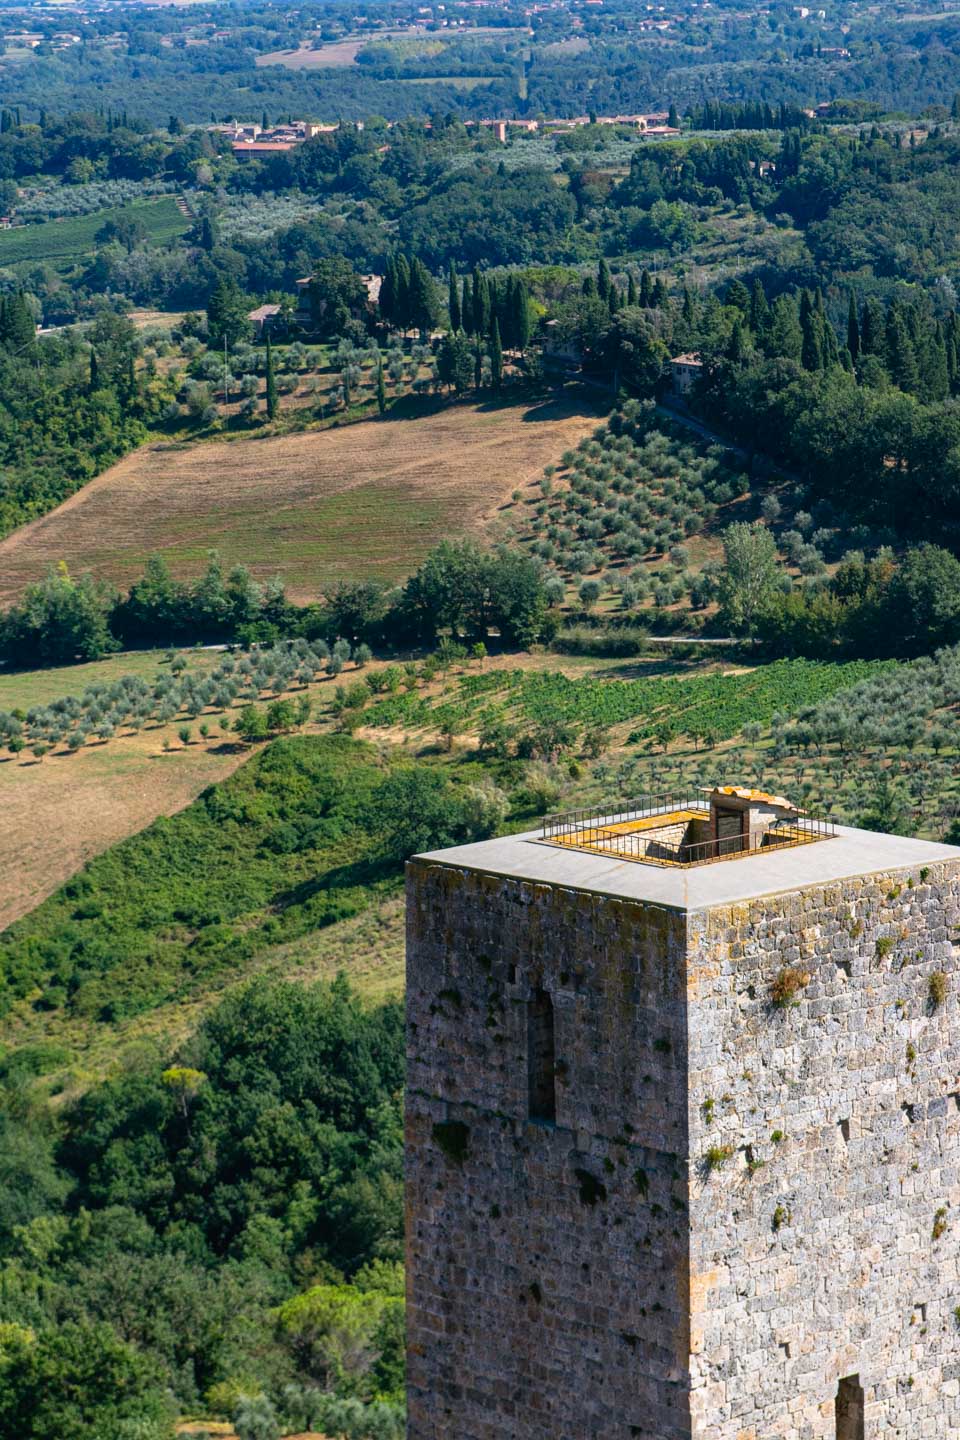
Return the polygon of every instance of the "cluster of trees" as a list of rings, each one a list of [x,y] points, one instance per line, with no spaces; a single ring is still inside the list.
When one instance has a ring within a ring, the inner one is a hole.
[[[703,455],[690,442],[673,439],[658,427],[652,402],[626,401],[605,425],[563,455],[560,468],[549,466],[540,484],[544,498],[535,505],[530,521],[530,537],[534,553],[569,579],[627,561],[637,568],[607,570],[603,582],[619,594],[622,610],[630,611],[651,599],[658,608],[670,606],[688,594],[695,609],[704,608],[715,596],[713,567],[691,571],[688,540],[716,520],[719,508],[741,495],[749,488],[746,476],[729,468],[719,453]],[[601,592],[600,580],[587,579],[581,583],[580,601],[589,610]],[[664,563],[657,568],[645,563],[659,556]],[[555,581],[547,581],[548,596]]]
[[[149,557],[144,575],[123,595],[86,575],[74,580],[63,565],[27,589],[22,600],[0,617],[0,660],[18,666],[54,665],[94,659],[122,646],[161,646],[203,640],[228,640],[250,645],[275,642],[282,637],[395,646],[434,643],[445,630],[473,642],[495,629],[506,647],[523,647],[548,631],[547,598],[540,562],[520,551],[502,547],[490,552],[471,541],[441,543],[401,588],[395,591],[374,583],[339,584],[322,603],[298,607],[289,602],[278,579],[261,586],[242,565],[226,573],[215,553],[203,574],[192,584],[173,579],[162,556]]]
[[[26,1100],[33,1077],[63,1059],[51,1046],[16,1053],[5,1061],[0,1087],[3,1186],[0,1201],[0,1430],[4,1435],[76,1440],[171,1440],[176,1414],[200,1410],[233,1418],[246,1440],[271,1440],[309,1423],[354,1440],[398,1440],[403,1416],[402,1181],[401,1091],[403,1076],[402,1011],[397,1003],[366,1010],[342,979],[330,986],[254,985],[215,1009],[180,1053],[96,1086],[57,1116],[41,1098]]]
[[[782,101],[776,106],[767,101],[741,102],[711,100],[689,108],[686,117],[692,129],[717,131],[728,130],[770,130],[811,129],[811,119],[805,109]]]
[[[93,324],[85,340],[69,333],[34,340],[35,323],[23,295],[13,294],[0,305],[0,536],[53,507],[146,436],[146,424],[158,418],[173,397],[167,379],[135,368],[138,343],[130,322],[106,312]]]
[[[433,278],[423,261],[416,255],[409,257],[401,252],[389,259],[386,266],[378,301],[379,314],[390,327],[404,332],[411,329],[428,332],[435,326],[440,312],[440,300]]]
[[[948,550],[929,544],[908,550],[898,565],[889,554],[881,553],[871,561],[856,553],[847,556],[827,582],[778,593],[769,564],[758,564],[756,552],[737,574],[751,574],[760,585],[749,616],[750,627],[770,654],[824,656],[837,652],[854,656],[920,656],[960,642],[960,562]]]
[[[13,666],[66,664],[96,658],[121,647],[170,645],[190,640],[237,640],[248,643],[273,640],[291,625],[291,609],[278,580],[260,586],[241,565],[226,574],[217,556],[213,556],[204,573],[191,585],[173,579],[162,556],[149,557],[144,574],[122,598],[116,589],[85,574],[75,580],[62,565],[26,590],[23,599],[0,617],[0,657]]]

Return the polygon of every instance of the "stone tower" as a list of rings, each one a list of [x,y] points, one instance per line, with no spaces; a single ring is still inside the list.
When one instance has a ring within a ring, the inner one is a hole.
[[[960,1440],[960,974],[960,849],[815,823],[778,798],[728,786],[709,795],[647,802],[609,816],[565,816],[537,831],[415,857],[408,869],[408,1052],[407,1131],[410,1440],[906,1440]]]

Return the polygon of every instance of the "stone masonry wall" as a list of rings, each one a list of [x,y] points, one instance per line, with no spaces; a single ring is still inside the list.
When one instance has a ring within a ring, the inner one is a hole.
[[[686,1006],[685,922],[678,913],[414,861],[408,869],[408,988],[407,1190],[409,1437],[421,1440],[690,1440],[688,1360]],[[538,987],[553,997],[558,1084],[556,1126],[527,1120],[527,1002]]]
[[[835,1401],[839,1378],[858,1374],[864,1390],[866,1440],[958,1440],[960,1430],[960,1035],[958,953],[960,890],[956,861],[932,868],[865,878],[690,916],[689,1047],[690,1067],[692,1394],[694,1440],[837,1440]],[[770,997],[779,976],[782,990],[797,992],[778,1009]]]

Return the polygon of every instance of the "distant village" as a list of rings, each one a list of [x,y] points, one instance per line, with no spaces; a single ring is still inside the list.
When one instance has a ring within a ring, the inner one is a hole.
[[[568,132],[591,123],[603,126],[627,126],[650,138],[668,138],[680,136],[679,126],[669,124],[670,111],[592,117],[584,115],[568,118],[501,118],[464,121],[466,128],[489,128],[499,142],[506,143],[511,132],[548,134]],[[276,154],[288,152],[319,134],[336,132],[338,124],[297,120],[268,127],[254,123],[232,122],[207,126],[211,132],[226,134],[231,139],[233,155],[239,160],[264,159]],[[363,130],[363,121],[357,121],[356,128]]]

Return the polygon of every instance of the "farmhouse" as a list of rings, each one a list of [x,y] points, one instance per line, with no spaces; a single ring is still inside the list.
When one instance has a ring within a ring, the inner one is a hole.
[[[250,311],[247,317],[252,325],[255,339],[259,339],[264,337],[270,330],[281,310],[281,306],[277,304],[264,304]]]
[[[681,397],[686,396],[703,371],[703,363],[698,353],[687,352],[670,359],[673,393]]]

